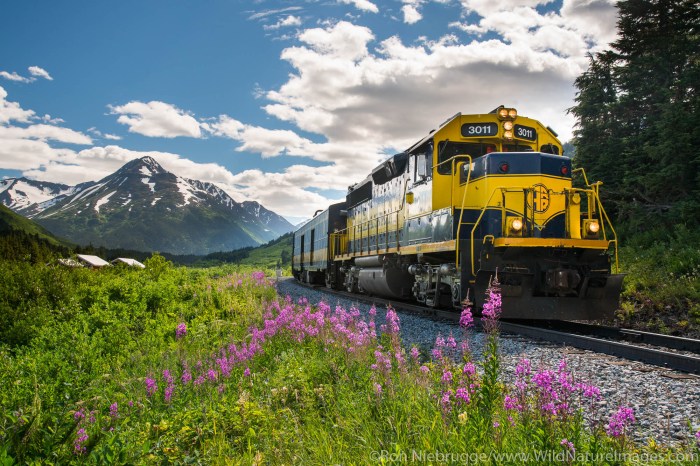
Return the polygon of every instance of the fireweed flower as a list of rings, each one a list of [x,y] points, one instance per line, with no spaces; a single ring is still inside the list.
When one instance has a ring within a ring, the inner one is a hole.
[[[488,295],[482,311],[482,322],[484,323],[486,331],[492,331],[497,329],[497,322],[501,314],[502,303],[500,285],[497,278],[494,278],[487,291]]]
[[[375,383],[374,386],[374,391],[376,395],[381,395],[382,391],[382,385],[378,383]]]
[[[460,316],[459,325],[464,329],[470,328],[474,325],[474,321],[472,313],[470,306],[465,307]]]
[[[632,408],[621,406],[616,413],[612,415],[606,428],[608,435],[615,437],[619,437],[625,434],[628,427],[632,425],[635,421],[634,413]]]
[[[429,368],[427,366],[423,365],[419,368],[421,372],[421,373],[426,374],[430,372]]]
[[[461,402],[468,404],[470,401],[470,396],[468,390],[465,388],[461,387],[456,390],[455,394],[455,398]]]
[[[86,448],[84,444],[89,438],[84,428],[80,428],[76,434],[76,438],[74,442],[74,453],[79,455],[86,452]]]
[[[575,449],[574,445],[572,442],[568,441],[569,440],[565,438],[560,442],[560,446],[561,445],[568,449],[569,454],[572,456],[574,455],[576,450]]]
[[[453,379],[453,375],[451,371],[445,370],[444,372],[443,370],[442,381],[442,382],[447,384],[451,383]]]
[[[417,362],[419,360],[420,352],[417,347],[413,346],[410,351],[411,358],[412,358],[414,362]]]
[[[74,418],[74,420],[79,421],[85,418],[85,415],[82,410],[79,410],[75,412],[73,416]]]
[[[176,339],[178,339],[182,338],[186,335],[187,331],[186,323],[182,322],[184,323],[179,323],[176,328]]]
[[[118,404],[119,403],[115,402],[114,403],[110,405],[110,417],[113,417],[111,418],[116,419],[118,416]]]
[[[383,332],[392,335],[398,335],[400,331],[400,321],[398,316],[394,310],[390,307],[389,307],[386,314],[386,324],[381,326],[380,329]]]
[[[154,395],[158,388],[156,383],[154,379],[148,378],[146,378],[145,383],[148,397]]]
[[[463,369],[463,373],[469,376],[474,375],[476,372],[476,368],[474,364],[470,362],[469,362],[465,364]]]

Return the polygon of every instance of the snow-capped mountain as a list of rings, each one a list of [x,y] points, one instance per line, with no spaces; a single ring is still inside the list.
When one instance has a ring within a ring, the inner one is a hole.
[[[282,217],[254,202],[238,203],[222,190],[213,184],[177,176],[167,171],[149,156],[131,161],[114,173],[96,182],[79,185],[71,191],[68,187],[57,196],[36,204],[25,205],[16,210],[32,219],[56,235],[78,244],[182,254],[206,254],[262,244],[292,230],[293,226]]]
[[[0,180],[0,202],[14,211],[20,211],[33,204],[38,204],[49,200],[61,195],[67,195],[74,192],[75,187],[55,183],[31,180],[23,177],[21,178],[11,178]]]

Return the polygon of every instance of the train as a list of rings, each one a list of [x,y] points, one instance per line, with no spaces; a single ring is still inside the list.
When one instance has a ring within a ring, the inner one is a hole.
[[[618,307],[624,274],[618,273],[618,238],[600,200],[601,182],[590,183],[582,167],[574,170],[554,130],[534,119],[519,115],[517,109],[501,106],[486,114],[456,114],[404,151],[389,157],[375,168],[364,179],[349,187],[345,199],[316,214],[293,233],[292,272],[296,280],[335,289],[398,300],[416,301],[428,307],[461,310],[468,301],[476,311],[483,307],[489,285],[497,278],[502,296],[502,319],[593,320],[611,318]]]

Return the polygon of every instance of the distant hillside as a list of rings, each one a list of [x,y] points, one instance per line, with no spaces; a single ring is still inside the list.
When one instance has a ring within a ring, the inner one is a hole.
[[[38,224],[15,213],[5,206],[0,204],[0,259],[11,260],[26,260],[32,262],[45,262],[57,256],[69,254],[71,248],[70,244],[57,238]]]
[[[196,263],[200,265],[226,263],[231,263],[249,265],[265,268],[275,268],[278,264],[283,268],[291,266],[292,238],[293,233],[290,232],[261,246],[254,248],[247,248],[226,252],[213,253],[206,256]],[[172,259],[177,261],[177,257]]]
[[[6,206],[0,204],[0,235],[5,235],[11,232],[20,232],[30,236],[34,236],[48,243],[58,246],[68,246],[68,243],[59,239],[43,227],[32,221],[14,212]]]

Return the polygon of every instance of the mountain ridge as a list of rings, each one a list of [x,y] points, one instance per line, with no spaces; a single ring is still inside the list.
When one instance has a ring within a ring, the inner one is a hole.
[[[219,187],[211,183],[181,177],[167,171],[151,157],[143,157],[128,162],[118,170],[98,181],[85,183],[74,187],[38,182],[43,187],[33,186],[34,190],[47,197],[47,192],[56,192],[55,196],[34,204],[20,199],[17,194],[23,189],[8,190],[14,185],[27,190],[32,182],[25,179],[19,184],[3,179],[6,187],[0,194],[3,203],[12,202],[15,211],[30,218],[56,235],[78,244],[161,252],[204,255],[214,252],[257,246],[293,230],[293,226],[282,217],[254,201],[237,202]]]

